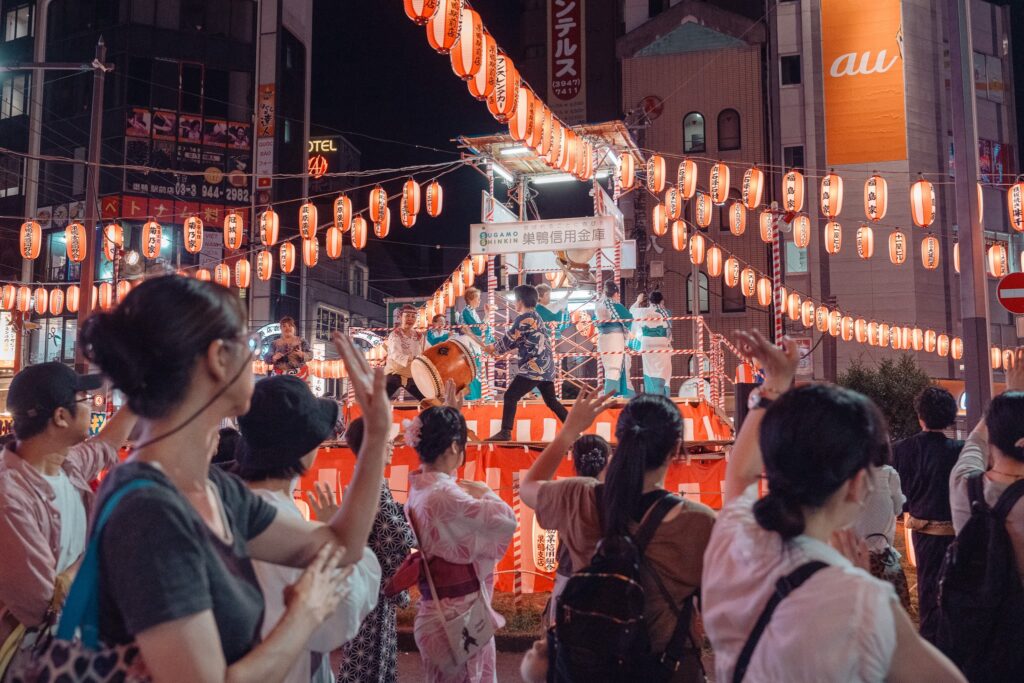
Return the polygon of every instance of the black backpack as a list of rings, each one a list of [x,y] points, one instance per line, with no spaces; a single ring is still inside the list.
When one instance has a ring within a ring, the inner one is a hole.
[[[1007,515],[1024,493],[1024,481],[1018,481],[1007,487],[993,508],[984,501],[983,475],[979,473],[966,479],[972,515],[946,552],[941,571],[938,596],[939,618],[936,645],[955,662],[971,682],[1022,680],[1024,669],[1024,588],[1017,570],[1013,548],[1006,527]]]
[[[663,496],[649,508],[639,528],[631,535],[605,537],[601,540],[589,565],[577,571],[568,581],[556,604],[556,626],[549,633],[549,681],[553,683],[613,683],[629,681],[667,681],[679,666],[691,619],[692,601],[688,601],[681,609],[674,604],[655,572],[649,570],[678,619],[677,625],[664,655],[656,656],[651,653],[646,620],[644,615],[646,598],[641,579],[643,552],[667,513],[680,503],[680,499],[665,491]],[[597,487],[596,494],[600,513],[601,487]]]

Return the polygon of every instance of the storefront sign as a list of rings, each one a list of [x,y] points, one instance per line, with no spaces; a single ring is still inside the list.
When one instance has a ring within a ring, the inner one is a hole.
[[[615,246],[615,219],[609,216],[592,217],[471,225],[470,245],[472,254],[493,254],[595,249]]]
[[[586,118],[586,94],[584,10],[585,0],[548,0],[548,39],[547,43],[548,65],[548,102],[552,112],[568,123],[582,123]]]
[[[269,137],[272,138],[275,132],[276,109],[275,104],[275,83],[260,85],[258,94],[256,131],[257,138]]]

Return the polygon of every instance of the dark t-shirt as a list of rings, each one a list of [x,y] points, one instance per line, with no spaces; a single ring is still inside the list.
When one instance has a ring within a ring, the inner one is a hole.
[[[231,664],[246,654],[259,642],[264,603],[246,548],[246,542],[263,532],[275,518],[276,510],[249,491],[237,478],[212,466],[208,476],[218,494],[232,539],[230,545],[217,537],[161,471],[146,463],[132,462],[116,467],[104,481],[97,502],[97,511],[114,490],[136,479],[149,479],[157,484],[131,492],[118,503],[102,533],[100,549],[100,638],[107,644],[129,643],[135,635],[157,625],[212,609],[226,663]]]
[[[938,432],[921,432],[895,443],[893,464],[900,477],[901,487],[907,499],[905,509],[915,518],[936,521],[951,521],[949,480],[951,472],[964,445],[963,441],[950,439]]]

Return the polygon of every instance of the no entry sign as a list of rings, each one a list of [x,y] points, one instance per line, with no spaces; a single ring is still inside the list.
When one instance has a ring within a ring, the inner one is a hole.
[[[1002,306],[1012,313],[1024,315],[1024,273],[1014,273],[1004,277],[998,284],[997,293],[998,299]]]

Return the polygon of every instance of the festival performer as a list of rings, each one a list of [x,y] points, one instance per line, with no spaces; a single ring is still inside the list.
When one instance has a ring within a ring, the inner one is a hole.
[[[400,387],[417,400],[423,400],[423,396],[411,378],[411,362],[425,350],[425,335],[414,328],[418,313],[415,307],[407,304],[402,306],[399,317],[399,323],[386,338],[387,357],[385,367],[388,396],[393,397]]]
[[[426,341],[428,346],[434,346],[450,339],[450,334],[445,325],[447,317],[443,314],[437,314],[433,317],[431,325],[426,332]]]
[[[481,291],[474,287],[469,287],[464,294],[465,305],[460,314],[463,334],[470,340],[477,371],[475,379],[470,383],[466,400],[476,400],[482,398],[482,384],[479,378],[482,374],[481,349],[494,341],[493,335],[490,328],[486,326],[476,310],[481,298]]]
[[[564,421],[567,411],[557,398],[554,383],[555,369],[550,339],[544,331],[540,318],[535,309],[537,304],[537,289],[530,285],[519,285],[514,290],[517,316],[506,334],[494,344],[484,347],[490,354],[502,354],[514,348],[518,350],[518,366],[517,373],[506,390],[504,396],[502,423],[500,431],[490,437],[488,441],[507,441],[511,439],[518,401],[535,387],[539,389],[545,404],[553,411],[560,421]]]
[[[664,297],[660,291],[655,291],[648,297],[641,293],[629,311],[635,320],[632,326],[632,335],[639,340],[639,348],[642,353],[644,389],[645,393],[671,396],[670,385],[672,370],[672,355],[664,352],[672,349],[672,331],[669,311],[663,307]]]
[[[543,283],[536,286],[538,294],[538,303],[536,310],[542,321],[547,324],[547,330],[551,333],[553,338],[557,339],[562,329],[568,326],[566,308],[568,301],[568,296],[557,303],[552,303],[551,298],[552,288],[548,285]],[[559,323],[552,326],[551,323]]]
[[[313,357],[308,343],[297,334],[297,326],[295,320],[290,317],[283,317],[279,323],[281,333],[280,337],[272,342],[270,349],[264,356],[263,360],[272,366],[275,374],[295,375],[304,379],[308,374],[307,361]]]
[[[604,296],[596,303],[597,327],[598,334],[597,349],[601,355],[600,359],[604,369],[604,393],[613,393],[622,397],[629,398],[635,395],[630,382],[628,357],[625,353],[626,347],[626,337],[632,317],[630,313],[619,301],[619,287],[613,280],[605,281],[603,288]]]

